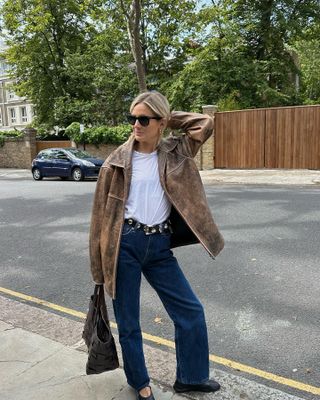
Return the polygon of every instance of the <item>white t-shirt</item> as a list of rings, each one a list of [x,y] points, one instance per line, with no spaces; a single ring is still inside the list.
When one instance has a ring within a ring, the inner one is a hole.
[[[158,156],[157,151],[150,153],[141,153],[133,150],[132,167],[132,176],[129,194],[125,207],[125,218],[132,218],[144,224],[153,225],[164,222],[169,216],[171,209],[171,205],[166,195],[161,186],[158,167]]]

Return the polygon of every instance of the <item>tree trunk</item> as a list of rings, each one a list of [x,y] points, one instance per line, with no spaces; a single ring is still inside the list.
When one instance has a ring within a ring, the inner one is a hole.
[[[123,2],[121,0],[121,4],[127,20],[127,26],[131,49],[135,61],[137,78],[138,78],[139,91],[143,92],[147,90],[146,79],[145,66],[142,47],[141,43],[140,32],[141,8],[141,0],[132,0],[130,9],[130,13],[126,12]]]
[[[261,17],[260,26],[260,32],[257,53],[257,60],[265,60],[268,55],[270,40],[271,33],[271,29],[272,21],[271,23],[272,12],[274,4],[274,0],[268,0],[266,1],[262,1]]]

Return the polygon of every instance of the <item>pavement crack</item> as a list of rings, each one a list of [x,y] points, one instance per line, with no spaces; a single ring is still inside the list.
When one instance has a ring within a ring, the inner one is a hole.
[[[58,353],[60,350],[60,349],[58,350],[44,358],[45,359],[41,359],[41,360],[34,363],[30,367],[23,371],[19,374],[16,376],[20,376],[22,375],[31,369],[42,363],[47,360],[51,357]]]
[[[120,394],[126,387],[124,384],[123,387],[122,385],[119,391],[116,395],[111,398],[111,400],[116,400]]]
[[[50,378],[43,381],[37,382],[37,385],[41,385],[50,381],[55,378],[54,377],[53,375],[51,378],[50,376]]]
[[[3,330],[3,332],[10,331],[16,329],[16,327],[12,326],[10,327],[9,327]]]
[[[63,384],[68,383],[72,381],[80,378],[81,379],[87,375],[84,374],[82,375],[78,375],[70,377],[68,379],[61,381],[59,381],[59,382],[48,385],[46,386],[50,387],[53,387],[61,385],[65,385]]]
[[[91,394],[93,394],[95,399],[97,400],[98,398],[96,393],[92,388],[88,382],[84,379],[87,376],[85,375],[80,375],[80,378],[81,380],[86,386],[89,390]]]

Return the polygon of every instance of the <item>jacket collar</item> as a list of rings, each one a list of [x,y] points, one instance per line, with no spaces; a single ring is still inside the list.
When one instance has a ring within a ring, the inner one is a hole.
[[[123,168],[128,168],[131,166],[131,162],[133,150],[133,148],[135,141],[134,137],[130,135],[130,137],[125,143],[120,146],[109,156],[107,160],[109,164]],[[171,136],[168,137],[161,140],[158,146],[158,153],[163,153],[161,152],[167,153],[173,150],[173,148],[177,145],[178,141]]]
[[[128,140],[111,153],[107,160],[109,164],[123,168],[127,168],[130,166],[133,149],[134,141],[134,137],[130,136]]]

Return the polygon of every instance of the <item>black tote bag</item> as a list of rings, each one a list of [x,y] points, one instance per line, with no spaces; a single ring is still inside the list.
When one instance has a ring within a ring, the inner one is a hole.
[[[88,360],[86,364],[86,371],[87,375],[92,374],[98,374],[107,371],[113,370],[119,367],[119,362],[114,339],[110,327],[105,298],[103,285],[95,285],[94,294],[91,296],[88,313],[86,319],[82,336],[88,348]]]

